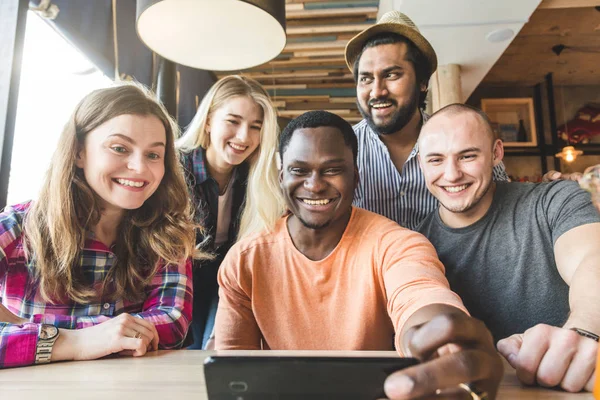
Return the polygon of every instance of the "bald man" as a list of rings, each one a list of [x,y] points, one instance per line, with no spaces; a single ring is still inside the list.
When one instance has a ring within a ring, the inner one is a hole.
[[[455,104],[441,109],[424,125],[418,140],[420,164],[429,190],[441,205],[416,228],[432,242],[446,268],[446,273],[452,289],[459,294],[474,317],[484,321],[498,342],[498,350],[517,371],[518,377],[525,383],[551,387],[558,386],[568,391],[592,390],[600,324],[600,218],[590,200],[590,195],[571,180],[537,184],[493,181],[493,168],[501,162],[504,154],[502,142],[495,137],[487,116],[479,110],[465,105]]]

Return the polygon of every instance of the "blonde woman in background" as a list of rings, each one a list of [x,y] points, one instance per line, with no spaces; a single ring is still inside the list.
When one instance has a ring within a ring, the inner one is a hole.
[[[205,347],[213,328],[218,301],[217,271],[225,254],[236,240],[253,232],[269,229],[284,211],[284,204],[279,187],[275,158],[278,139],[277,115],[267,93],[257,81],[241,76],[233,75],[222,78],[213,85],[201,102],[196,114],[183,136],[176,142],[176,146],[183,154],[182,161],[187,174],[189,190],[194,204],[196,219],[205,229],[197,232],[197,244],[214,255],[213,260],[194,262],[194,304],[192,324],[193,343],[189,348],[200,349]]]
[[[189,199],[181,194],[187,187],[174,145],[177,128],[162,105],[144,87],[128,84],[92,92],[80,102],[64,128],[37,201],[9,206],[0,215],[0,368],[67,360],[89,360],[116,353],[141,357],[148,350],[177,348],[183,344],[191,320],[192,296],[191,257],[195,247],[194,226]]]

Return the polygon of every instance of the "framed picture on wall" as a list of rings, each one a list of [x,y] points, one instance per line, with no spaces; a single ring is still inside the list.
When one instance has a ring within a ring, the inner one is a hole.
[[[492,123],[492,127],[498,136],[503,142],[505,147],[533,147],[537,146],[537,138],[533,102],[533,98],[494,98],[494,99],[481,99],[481,108],[488,116]]]

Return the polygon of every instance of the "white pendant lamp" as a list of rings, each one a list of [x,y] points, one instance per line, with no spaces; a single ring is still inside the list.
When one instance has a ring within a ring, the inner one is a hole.
[[[244,69],[268,62],[280,54],[286,44],[285,23],[285,0],[137,0],[137,31],[140,38],[150,49],[167,59],[182,65],[211,71],[228,71]]]

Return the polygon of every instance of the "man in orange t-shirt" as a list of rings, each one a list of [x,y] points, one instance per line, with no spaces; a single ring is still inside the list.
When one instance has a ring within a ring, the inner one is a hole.
[[[450,290],[441,264],[432,245],[420,234],[401,227],[389,219],[359,208],[352,207],[353,194],[359,178],[356,166],[357,142],[351,126],[338,116],[324,111],[306,113],[290,122],[281,135],[279,150],[282,164],[280,183],[290,214],[279,220],[273,231],[256,234],[240,241],[228,252],[219,270],[220,300],[215,327],[216,349],[377,350],[397,349],[399,353],[432,361],[391,376],[385,386],[388,397],[407,396],[411,398],[433,393],[440,388],[451,387],[465,381],[474,381],[493,398],[502,375],[502,366],[489,332],[482,323],[468,316],[460,298]],[[444,356],[433,359],[438,353]]]

